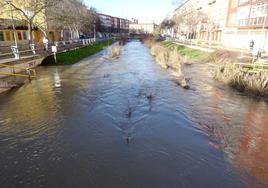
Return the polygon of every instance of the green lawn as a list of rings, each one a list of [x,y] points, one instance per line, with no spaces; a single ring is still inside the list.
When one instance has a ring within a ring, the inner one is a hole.
[[[57,63],[55,63],[53,54],[52,56],[48,56],[42,63],[42,65],[69,65],[74,64],[85,58],[94,54],[104,49],[108,46],[108,41],[105,41],[101,42],[91,45],[78,49],[60,53],[57,54]],[[109,44],[111,44],[115,41],[112,40],[109,40]]]
[[[169,48],[173,50],[173,49],[177,48],[177,49],[181,55],[185,56],[192,60],[201,60],[199,61],[206,60],[208,58],[209,54],[205,52],[198,50],[186,47],[182,45],[175,44],[171,42],[167,41],[163,41],[162,43],[161,41],[161,45],[163,45],[165,47]]]

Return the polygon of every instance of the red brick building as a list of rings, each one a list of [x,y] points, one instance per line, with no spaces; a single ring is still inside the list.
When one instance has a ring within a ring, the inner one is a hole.
[[[255,43],[255,47],[268,51],[267,36],[268,20],[267,16],[268,10],[268,0],[229,0],[229,5],[227,19],[226,28],[224,37],[224,41],[225,45],[230,45],[233,47],[244,48],[248,48],[250,42],[252,39]]]

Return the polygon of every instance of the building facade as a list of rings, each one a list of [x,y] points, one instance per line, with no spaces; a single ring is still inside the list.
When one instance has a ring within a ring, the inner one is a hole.
[[[190,39],[196,39],[198,40],[220,42],[222,41],[222,37],[225,26],[228,10],[228,0],[187,0],[180,6],[175,10],[172,16],[175,23],[175,30],[174,32],[176,36],[184,36]]]
[[[129,29],[131,34],[152,34],[154,33],[157,26],[156,24],[152,23],[130,23],[129,25]]]
[[[0,11],[0,46],[7,46],[14,45],[15,41],[14,37],[16,37],[17,43],[23,45],[27,45],[30,37],[29,38],[29,33],[28,26],[27,22],[22,20],[21,17],[20,13],[12,8],[9,4],[5,3],[3,3],[1,8]],[[41,32],[35,27],[34,26],[32,33],[32,35],[34,42],[38,42],[40,40],[41,36]],[[38,15],[37,15],[34,21],[38,21],[42,18]],[[14,23],[15,30],[13,30],[13,25]],[[12,2],[16,5],[16,1]],[[13,15],[13,20],[12,18]]]
[[[229,3],[227,20],[226,25],[226,29],[224,35],[224,45],[233,46],[231,47],[239,48],[248,49],[250,41],[254,41],[254,45],[261,50],[268,51],[267,37],[268,19],[267,21],[268,5],[268,0],[230,0]]]
[[[98,13],[100,14],[98,14],[101,24],[101,25],[105,30],[106,32],[115,33],[128,33],[129,31],[129,20],[112,16],[105,14]]]
[[[29,28],[28,24],[21,15],[21,12],[18,11],[10,5],[6,3],[3,3],[1,8],[0,11],[0,46],[3,46],[8,47],[15,44],[15,37],[20,48],[29,48],[29,43],[30,35]],[[45,35],[39,28],[34,25],[37,25],[44,28],[44,25],[47,24],[46,19],[43,12],[39,12],[34,18],[32,21],[33,21],[32,32],[32,39],[34,43],[41,43],[43,38]],[[61,35],[59,31],[55,31],[51,30],[46,33],[46,34],[49,40],[52,41],[57,41],[61,40]],[[17,1],[13,0],[12,3],[17,6],[22,8],[23,9],[24,5],[22,5]],[[15,29],[14,31],[13,26],[14,24]],[[27,7],[27,5],[24,6]]]

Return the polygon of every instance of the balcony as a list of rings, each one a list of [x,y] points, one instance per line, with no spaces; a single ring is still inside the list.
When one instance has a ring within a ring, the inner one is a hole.
[[[237,26],[240,27],[260,27],[264,25],[265,24],[266,26],[265,21],[265,17],[255,17],[257,18],[243,19],[237,21]]]

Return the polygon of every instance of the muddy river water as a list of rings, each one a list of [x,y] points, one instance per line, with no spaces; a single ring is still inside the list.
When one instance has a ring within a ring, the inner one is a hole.
[[[41,67],[37,68],[38,78],[20,88],[0,96],[0,188],[35,188],[39,187],[58,188],[148,188],[215,187],[268,187],[268,103],[259,99],[255,99],[237,92],[214,81],[208,73],[207,65],[202,63],[190,65],[184,68],[185,73],[190,79],[191,90],[185,90],[177,85],[171,78],[169,72],[162,69],[155,63],[148,50],[144,45],[137,41],[126,43],[119,58],[112,61],[106,58],[106,50],[73,66],[59,66]]]

